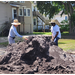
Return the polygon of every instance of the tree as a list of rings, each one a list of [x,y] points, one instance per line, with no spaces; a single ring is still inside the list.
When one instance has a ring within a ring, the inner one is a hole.
[[[73,18],[74,16],[75,11],[74,13],[75,6],[74,8],[75,4],[75,1],[37,1],[37,6],[39,10],[42,14],[45,12],[45,15],[49,15],[50,20],[55,14],[56,14],[60,11],[62,10],[64,12],[61,13],[61,17],[63,13],[68,14],[69,20],[69,30],[70,28],[69,32],[72,33],[73,33],[73,29],[75,28],[75,22]]]

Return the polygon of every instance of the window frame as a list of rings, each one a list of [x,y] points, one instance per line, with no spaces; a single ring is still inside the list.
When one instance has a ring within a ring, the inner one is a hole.
[[[67,15],[66,17],[65,15],[65,21],[69,20],[68,19]]]
[[[23,16],[23,8],[21,6],[19,9],[19,16]],[[22,9],[22,15],[20,15],[20,9]]]
[[[30,8],[27,8],[27,15],[29,18],[31,15],[30,13],[30,16],[28,16],[28,10],[30,10]]]
[[[27,11],[25,7],[24,10],[26,10],[26,15],[23,16],[27,16]]]
[[[26,17],[29,17],[31,16],[31,14],[28,16],[28,10],[30,10],[30,8],[24,8],[26,11]],[[24,16],[25,16],[25,15],[24,14]]]
[[[33,19],[33,23],[35,27],[37,25],[37,19],[35,18],[34,17]],[[35,19],[35,22],[36,24],[34,24],[34,19]]]

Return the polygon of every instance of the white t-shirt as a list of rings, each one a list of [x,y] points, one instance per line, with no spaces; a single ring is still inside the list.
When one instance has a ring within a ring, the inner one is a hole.
[[[23,37],[19,34],[18,33],[15,26],[13,24],[10,29],[9,34],[8,36],[15,37],[15,35],[22,38]]]
[[[59,32],[57,36],[57,37],[61,38],[61,34],[60,29],[58,25],[54,25],[56,26],[51,26],[51,31],[54,37],[55,37],[57,31],[58,32]]]

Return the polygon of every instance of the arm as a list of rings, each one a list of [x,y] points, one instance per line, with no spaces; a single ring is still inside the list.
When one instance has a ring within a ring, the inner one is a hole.
[[[52,33],[52,39],[50,40],[54,41],[54,40],[57,36],[59,32],[56,32],[55,38]]]
[[[59,32],[59,28],[60,27],[56,26],[56,31],[55,29],[56,34],[52,39],[54,42],[54,39],[58,36]]]
[[[19,37],[24,38],[22,39],[29,40],[24,36],[22,36],[19,34],[18,33],[15,27],[14,30],[13,30],[16,36],[17,35]]]
[[[22,37],[17,31],[15,27],[14,26],[13,30],[16,36],[20,37],[21,39]]]
[[[57,36],[59,32],[56,32],[56,34],[54,38],[54,40]]]

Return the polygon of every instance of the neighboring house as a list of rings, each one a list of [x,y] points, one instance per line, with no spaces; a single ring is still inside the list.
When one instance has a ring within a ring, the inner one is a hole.
[[[61,25],[61,21],[65,20],[66,22],[68,19],[68,15],[66,14],[64,14],[61,16],[62,11],[60,11],[57,15],[53,15],[55,16],[51,19],[57,19]]]
[[[0,1],[0,27],[2,27],[3,23],[7,22],[6,21],[10,22],[14,21],[12,20],[16,18],[23,24],[18,27],[18,32],[21,33],[33,33],[33,21],[32,17],[33,19],[32,10],[32,3],[29,1],[10,1],[4,2],[6,1]],[[0,31],[1,31],[1,30],[0,29]]]
[[[40,30],[41,28],[41,30],[45,29],[49,29],[49,23],[50,21],[48,17],[46,17],[40,13],[38,9],[37,8],[33,2],[32,6],[33,18],[33,30],[36,30],[34,29]]]

